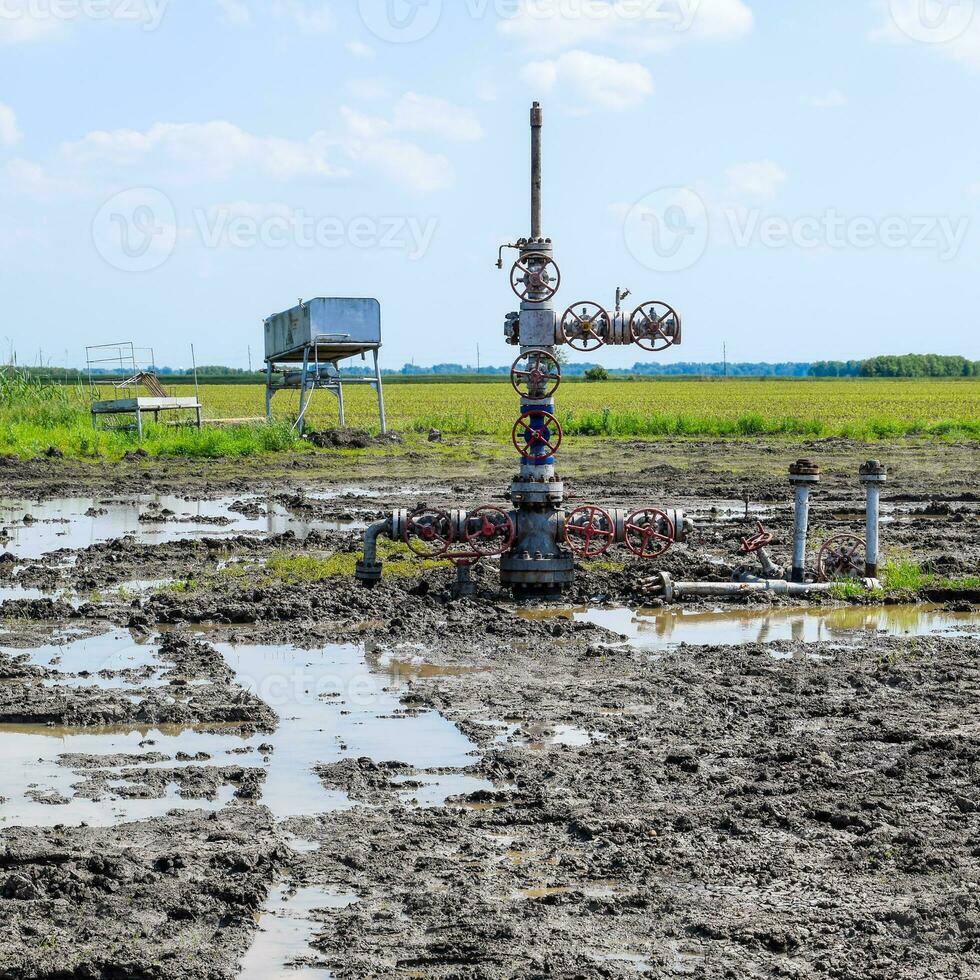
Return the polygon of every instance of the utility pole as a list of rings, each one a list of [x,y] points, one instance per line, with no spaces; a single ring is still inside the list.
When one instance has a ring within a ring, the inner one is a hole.
[[[481,345],[477,344],[477,374],[479,375],[481,372],[481,357],[480,346]]]
[[[723,346],[724,373],[724,377],[727,378],[728,376],[727,345],[726,342]]]
[[[249,344],[248,349],[248,366],[249,374],[253,373],[252,372],[252,367],[251,348]]]

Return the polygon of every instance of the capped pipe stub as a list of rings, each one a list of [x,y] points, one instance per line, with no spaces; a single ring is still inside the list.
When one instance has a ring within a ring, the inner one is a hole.
[[[870,460],[860,466],[860,479],[862,483],[867,484],[886,483],[888,478],[888,469],[886,465],[877,460]]]
[[[807,459],[803,459],[798,461],[790,466],[790,482],[795,485],[815,484],[820,482],[821,474],[819,465],[812,461]]]

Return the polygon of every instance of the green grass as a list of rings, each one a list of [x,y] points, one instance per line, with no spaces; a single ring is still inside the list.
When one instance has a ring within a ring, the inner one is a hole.
[[[652,380],[565,385],[557,392],[558,417],[568,438],[843,438],[867,442],[913,438],[980,441],[980,381],[811,381],[779,382],[751,379],[707,381]],[[315,452],[294,430],[296,393],[277,395],[275,422],[264,423],[264,388],[259,385],[202,385],[201,392],[206,418],[254,420],[203,428],[147,424],[142,444],[132,431],[92,431],[88,389],[35,380],[15,371],[0,370],[0,453],[27,459],[59,454],[69,458],[115,460],[140,447],[150,456],[166,458],[237,459],[283,452]],[[517,396],[509,385],[497,381],[475,383],[401,384],[387,393],[389,421],[396,431],[425,435],[434,427],[448,436],[489,437],[502,447],[508,440],[519,410]],[[377,408],[372,391],[354,387],[347,398],[350,424],[377,432]],[[330,428],[336,424],[336,403],[321,393],[315,399],[308,419],[312,427]],[[385,445],[381,451],[389,455],[397,450]]]
[[[843,579],[833,584],[832,596],[843,601],[854,601],[867,598],[881,600],[889,597],[896,598],[915,596],[932,589],[955,591],[966,591],[980,589],[980,576],[966,576],[958,578],[940,577],[924,571],[918,563],[908,557],[888,560],[881,570],[881,589],[867,590],[859,579]]]

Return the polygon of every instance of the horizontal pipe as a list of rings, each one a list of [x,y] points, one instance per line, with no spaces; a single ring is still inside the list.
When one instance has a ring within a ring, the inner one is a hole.
[[[833,583],[797,583],[780,580],[759,580],[759,581],[739,583],[683,582],[672,583],[672,590],[674,597],[719,596],[731,596],[766,593],[794,596],[803,596],[811,594],[829,594],[834,587]]]

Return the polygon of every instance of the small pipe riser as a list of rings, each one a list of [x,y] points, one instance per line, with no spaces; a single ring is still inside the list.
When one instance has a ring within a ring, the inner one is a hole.
[[[792,579],[793,583],[803,583],[805,579],[811,488],[806,485],[798,485],[796,488]]]

